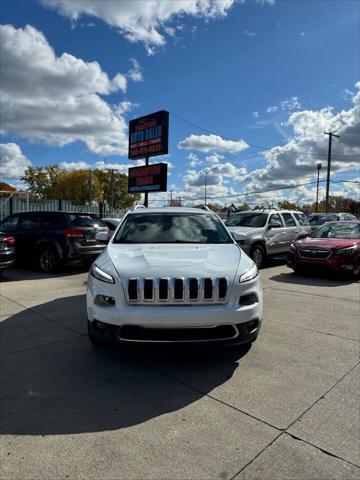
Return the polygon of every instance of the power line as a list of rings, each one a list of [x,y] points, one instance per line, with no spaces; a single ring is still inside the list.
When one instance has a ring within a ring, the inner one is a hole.
[[[239,141],[223,135],[219,135],[219,134],[213,131],[207,129],[178,115],[171,111],[169,113],[176,118],[208,134],[221,136],[223,139],[231,141]],[[296,152],[298,153],[288,153],[287,156],[297,156],[301,155],[306,156],[327,156],[326,152],[320,153]],[[257,148],[263,150],[270,150],[275,147],[264,146],[253,144],[246,142],[247,145],[253,148]],[[356,154],[332,154],[332,157],[359,157],[360,155]],[[279,147],[287,145],[284,144]]]

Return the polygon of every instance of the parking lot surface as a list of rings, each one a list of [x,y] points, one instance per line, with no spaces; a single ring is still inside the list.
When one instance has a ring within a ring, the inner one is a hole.
[[[144,479],[176,478],[181,479],[360,479],[359,356],[359,282],[295,275],[283,265],[274,265],[261,271],[264,290],[264,312],[262,332],[251,348],[233,349],[201,348],[150,348],[94,349],[87,339],[85,305],[86,271],[74,268],[59,275],[45,275],[32,270],[10,269],[1,275],[1,333],[0,342],[1,364],[1,455],[0,478],[5,479],[57,479],[61,478]]]

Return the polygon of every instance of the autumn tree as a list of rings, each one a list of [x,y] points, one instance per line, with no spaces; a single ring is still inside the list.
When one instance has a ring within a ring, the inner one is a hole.
[[[102,203],[107,203],[111,209],[119,210],[131,207],[136,202],[140,201],[140,194],[128,194],[128,177],[124,174],[111,169],[105,171],[101,170],[95,170],[94,173],[100,184],[101,194],[101,199]]]
[[[20,178],[27,186],[27,190],[34,196],[38,198],[56,198],[55,189],[57,182],[58,176],[64,171],[57,165],[53,165],[46,167],[28,167],[25,172],[24,176]]]

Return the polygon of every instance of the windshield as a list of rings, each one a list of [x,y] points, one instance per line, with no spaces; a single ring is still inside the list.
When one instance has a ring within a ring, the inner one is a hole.
[[[312,233],[311,237],[316,238],[328,238],[351,239],[360,239],[360,223],[330,223],[320,227]]]
[[[335,221],[339,220],[337,215],[315,215],[310,217],[309,216],[309,221],[310,225],[321,225],[326,222]]]
[[[250,213],[243,213],[231,215],[227,220],[226,225],[229,226],[235,226],[256,227],[265,227],[268,215],[264,213]]]
[[[89,227],[106,228],[106,224],[104,223],[99,219],[95,217],[88,215],[71,214],[69,215],[72,225],[78,227]]]
[[[141,213],[137,214],[131,214],[125,219],[117,233],[113,243],[137,243],[141,244],[148,243],[197,243],[216,244],[233,243],[232,239],[222,224],[215,216],[207,214],[182,214],[156,213],[148,214]]]

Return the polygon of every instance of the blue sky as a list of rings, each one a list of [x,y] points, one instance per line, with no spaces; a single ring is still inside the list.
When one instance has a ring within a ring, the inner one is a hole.
[[[256,203],[287,197],[293,200],[312,201],[315,185],[258,196],[251,192],[313,181],[318,160],[326,165],[327,138],[322,131],[331,129],[342,137],[333,144],[333,180],[359,178],[360,141],[359,136],[359,1],[340,1],[270,1],[196,0],[174,1],[143,0],[117,2],[93,0],[43,0],[39,1],[3,0],[1,4],[2,65],[1,173],[4,180],[17,185],[26,165],[40,166],[57,163],[67,168],[90,168],[111,166],[125,172],[130,162],[126,155],[127,124],[130,119],[162,109],[170,110],[169,176],[169,185],[178,195],[191,201],[203,195],[204,172],[208,171],[209,195],[222,204],[240,199],[235,193],[248,193],[241,200]],[[332,184],[333,192],[355,196],[357,184]],[[152,194],[153,201],[166,199],[168,194]]]

